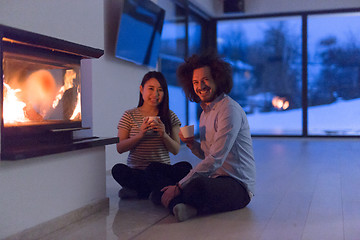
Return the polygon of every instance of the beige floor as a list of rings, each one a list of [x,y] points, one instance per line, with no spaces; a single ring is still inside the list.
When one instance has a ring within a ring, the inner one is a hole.
[[[298,139],[258,138],[253,140],[257,166],[257,188],[256,195],[251,203],[244,209],[236,211],[195,218],[185,222],[179,223],[163,208],[154,206],[147,200],[119,200],[117,194],[119,187],[108,174],[107,178],[107,193],[110,200],[110,208],[50,235],[43,239],[59,239],[63,240],[84,239],[90,240],[133,239],[168,239],[172,240],[183,239],[223,239],[268,240],[297,239],[332,240],[349,239],[360,240],[360,140]],[[187,150],[182,150],[181,154],[177,155],[174,161],[187,159],[191,156]],[[193,163],[197,162],[192,158]]]

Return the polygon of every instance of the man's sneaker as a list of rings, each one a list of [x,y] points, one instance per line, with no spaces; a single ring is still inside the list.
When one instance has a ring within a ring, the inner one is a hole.
[[[183,204],[184,203],[179,203],[173,207],[173,212],[176,218],[179,222],[185,221],[196,216],[197,214],[197,209],[189,205]]]
[[[137,198],[138,194],[137,191],[127,188],[121,188],[118,193],[118,196],[122,199],[128,199]]]

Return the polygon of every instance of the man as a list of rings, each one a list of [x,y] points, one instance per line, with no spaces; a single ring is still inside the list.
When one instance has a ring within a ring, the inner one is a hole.
[[[215,55],[208,54],[200,56],[194,55],[178,68],[177,74],[186,96],[191,101],[200,102],[203,111],[200,117],[200,143],[193,138],[185,138],[179,133],[181,139],[192,152],[203,161],[198,164],[176,185],[163,188],[162,204],[170,209],[178,221],[184,221],[199,214],[207,214],[234,210],[243,208],[248,205],[254,193],[255,183],[255,163],[249,126],[245,113],[239,104],[227,95],[232,89],[232,73],[230,65]]]

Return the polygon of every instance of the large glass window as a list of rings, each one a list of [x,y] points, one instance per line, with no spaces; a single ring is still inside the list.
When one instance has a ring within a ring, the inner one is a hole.
[[[205,32],[205,21],[201,18],[193,14],[189,14],[188,36],[188,41],[189,51],[188,56],[191,56],[193,54],[198,53],[198,54],[202,52],[206,48],[205,39],[204,39],[206,35]],[[198,103],[188,101],[189,125],[194,125],[196,135],[199,131],[198,126],[199,128],[199,117],[202,110],[201,109]]]
[[[301,43],[302,35],[301,31],[302,27],[301,17],[282,17],[278,18],[223,20],[217,22],[217,46],[219,54],[226,58],[232,64],[234,85],[230,95],[234,99],[241,105],[247,114],[252,134],[263,135],[302,135],[302,100],[301,96],[302,82],[302,47]]]
[[[308,17],[308,135],[360,135],[360,31],[360,13],[343,13],[341,14],[326,14],[312,15]]]
[[[166,10],[165,20],[162,34],[160,54],[160,69],[166,77],[169,86],[170,104],[170,109],[174,111],[178,116],[183,126],[189,124],[193,124],[195,127],[195,134],[198,134],[198,125],[199,113],[198,104],[189,102],[186,98],[181,87],[177,84],[176,71],[179,65],[184,62],[184,59],[194,53],[199,53],[206,48],[206,44],[204,44],[205,32],[204,25],[207,23],[202,18],[198,16],[189,8],[167,0],[159,0],[158,4]]]
[[[166,0],[161,0],[157,3],[166,10],[165,19],[161,39],[161,45],[159,57],[160,61],[160,69],[166,78],[168,83],[169,93],[170,96],[169,101],[170,109],[176,113],[180,120],[183,126],[187,124],[187,113],[188,109],[187,105],[187,101],[181,87],[177,85],[176,71],[178,67],[184,60],[186,52],[186,11],[173,2]]]

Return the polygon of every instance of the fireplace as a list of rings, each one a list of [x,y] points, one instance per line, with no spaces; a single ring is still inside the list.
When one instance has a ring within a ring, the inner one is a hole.
[[[81,79],[81,59],[98,58],[103,55],[103,50],[93,48],[46,36],[0,25],[0,56],[1,60],[0,64],[1,88],[1,110],[2,114],[1,123],[1,158],[5,160],[15,158],[24,153],[31,157],[47,154],[50,149],[56,149],[60,147],[72,145],[80,139],[74,139],[74,131],[82,130],[82,100],[81,87],[83,83]]]

